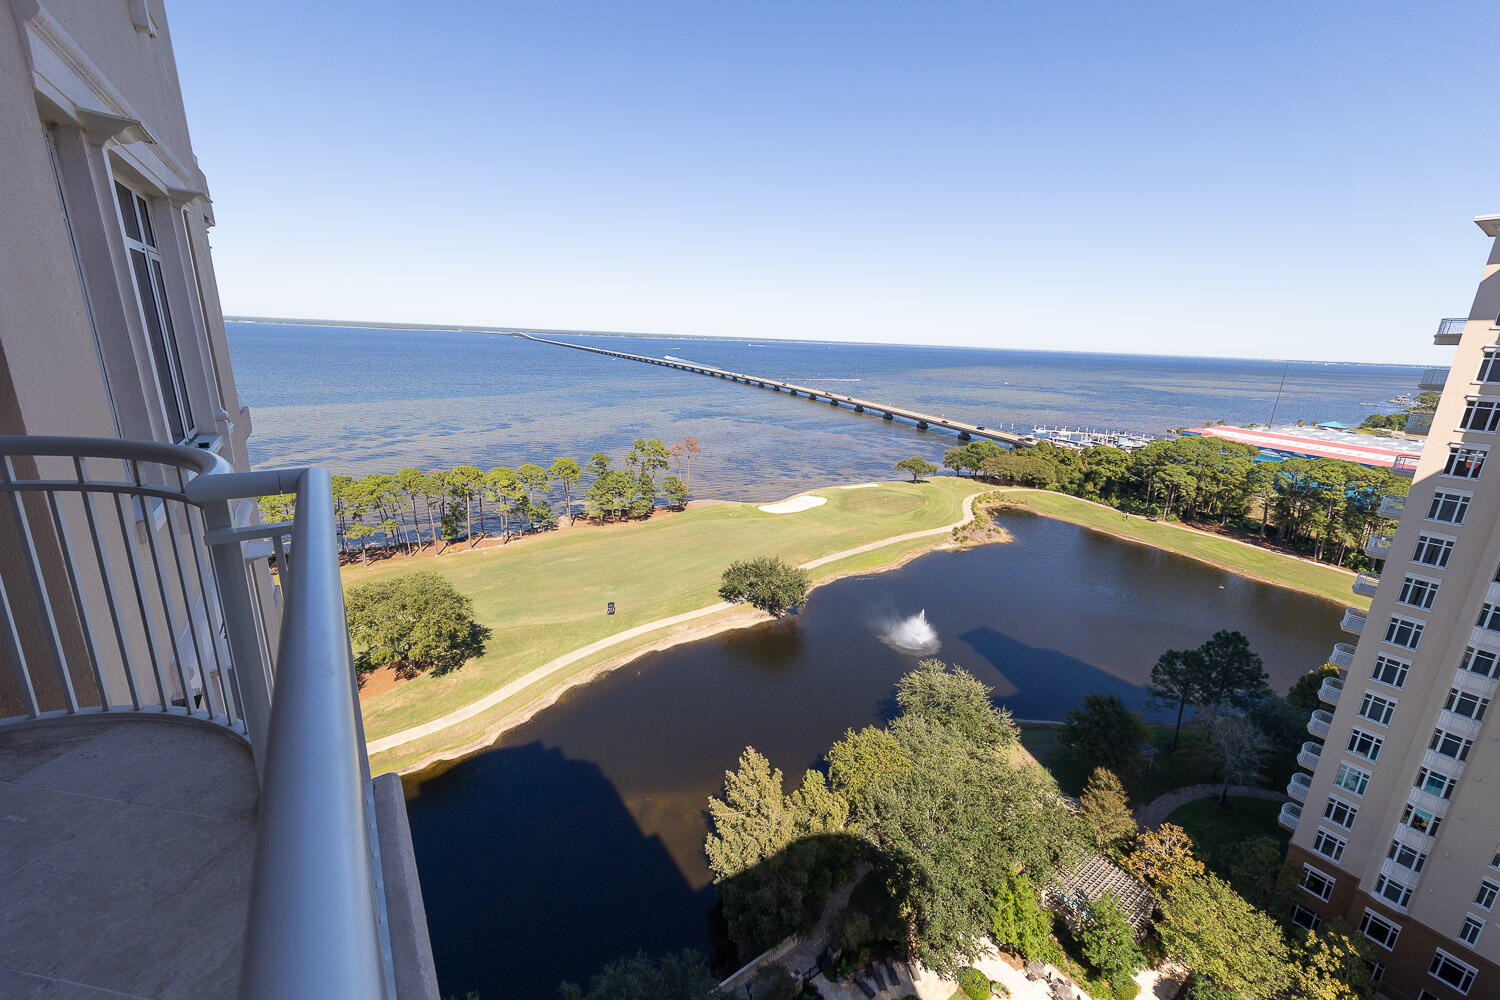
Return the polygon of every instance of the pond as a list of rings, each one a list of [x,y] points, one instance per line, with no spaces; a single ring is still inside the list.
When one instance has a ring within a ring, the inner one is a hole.
[[[929,655],[964,666],[990,686],[1018,719],[1060,719],[1090,691],[1111,692],[1144,709],[1151,667],[1164,649],[1197,646],[1218,629],[1239,629],[1263,658],[1274,689],[1283,692],[1300,674],[1325,660],[1339,633],[1340,605],[1245,579],[1197,562],[1036,515],[1010,511],[1000,521],[1015,537],[1011,543],[926,555],[890,573],[845,579],[817,589],[797,618],[729,633],[648,655],[575,691],[480,755],[407,783],[409,814],[443,995],[478,991],[483,1000],[552,998],[561,979],[583,980],[607,961],[641,950],[654,954],[690,946],[707,952],[714,895],[702,853],[705,805],[747,744],[755,746],[795,782],[846,729],[881,721],[894,713],[893,684],[921,658],[882,639],[922,612],[941,646]]]

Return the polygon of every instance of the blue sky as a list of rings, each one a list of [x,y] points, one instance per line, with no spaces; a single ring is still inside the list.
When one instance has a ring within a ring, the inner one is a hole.
[[[261,315],[1156,353],[1441,363],[1430,336],[1440,316],[1467,314],[1488,246],[1471,217],[1500,210],[1489,42],[1500,35],[1500,4],[680,2],[258,3],[174,3],[168,12],[196,150],[215,199],[214,257],[226,312]]]

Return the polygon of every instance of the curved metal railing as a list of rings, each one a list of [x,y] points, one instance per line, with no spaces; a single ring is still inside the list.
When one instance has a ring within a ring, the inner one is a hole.
[[[223,727],[248,740],[260,779],[257,835],[240,995],[246,998],[395,996],[357,684],[345,621],[329,475],[323,468],[237,473],[217,455],[196,448],[110,439],[0,436],[0,533],[9,527],[18,538],[19,559],[0,558],[0,653],[0,726],[84,713],[144,713],[188,717]],[[277,493],[296,494],[296,517],[287,524],[235,524],[233,509],[239,501]],[[283,596],[278,617],[263,568],[252,574],[242,543],[271,539]]]

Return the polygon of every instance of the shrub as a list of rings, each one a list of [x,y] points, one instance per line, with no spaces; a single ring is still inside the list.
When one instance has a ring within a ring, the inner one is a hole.
[[[359,651],[356,663],[362,671],[389,664],[410,670],[431,669],[436,675],[456,669],[469,659],[482,654],[488,630],[474,622],[472,602],[438,574],[425,570],[349,588],[346,597],[346,615],[351,641]]]
[[[1074,752],[1077,759],[1088,765],[1105,767],[1119,775],[1133,775],[1141,762],[1141,746],[1148,740],[1149,732],[1140,714],[1129,709],[1118,695],[1089,692],[1085,697],[1083,705],[1070,711],[1061,733],[1061,742]]]
[[[801,990],[796,980],[782,965],[770,964],[759,970],[751,981],[752,995],[760,1000],[798,1000]]]
[[[990,980],[978,969],[966,966],[959,969],[957,976],[957,981],[964,994],[972,1000],[988,1000],[992,988]]]
[[[1116,1000],[1136,1000],[1139,994],[1139,985],[1132,979],[1126,979],[1111,983],[1112,993]]]

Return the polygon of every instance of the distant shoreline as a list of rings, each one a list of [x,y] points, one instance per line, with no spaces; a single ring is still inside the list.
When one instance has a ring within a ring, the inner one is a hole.
[[[454,324],[404,323],[234,315],[223,317],[226,323],[252,323],[264,325],[305,326],[419,332],[485,333],[507,335],[527,333],[569,336],[686,341],[754,342],[761,340],[781,344],[906,348],[945,348],[961,350],[1106,357],[1131,357],[1163,359],[1235,361],[1314,365],[1322,367],[1362,367],[1421,370],[1431,366],[1424,362],[1404,363],[1315,359],[1260,358],[1225,355],[1185,355],[1130,352],[1075,351],[1046,348],[1009,347],[980,347],[952,344],[920,344],[895,342],[813,339],[763,335],[759,337],[695,334],[584,330],[536,327],[509,327]]]

